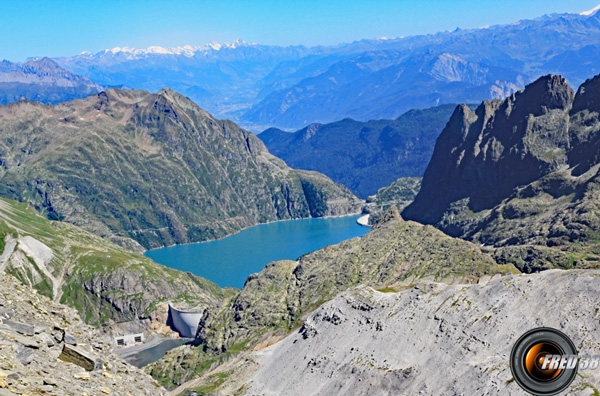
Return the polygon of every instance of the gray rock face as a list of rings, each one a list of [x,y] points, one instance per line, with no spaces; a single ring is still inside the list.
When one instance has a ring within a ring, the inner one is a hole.
[[[475,285],[450,285],[424,282],[409,290],[398,293],[381,293],[368,288],[360,288],[347,291],[319,308],[310,315],[302,329],[274,345],[233,362],[227,369],[236,368],[231,382],[218,393],[224,395],[244,383],[245,395],[299,395],[470,395],[479,394],[524,395],[523,391],[512,379],[508,361],[512,346],[521,334],[534,327],[547,326],[559,329],[572,338],[580,354],[600,354],[600,348],[596,336],[600,330],[596,310],[600,302],[600,296],[597,292],[599,271],[565,271],[551,270],[539,274],[501,277]],[[569,395],[591,395],[600,385],[600,370],[582,370],[568,392]]]
[[[569,145],[568,124],[568,114],[574,94],[564,78],[557,76],[545,76],[503,101],[484,101],[474,112],[464,105],[457,107],[448,124],[438,139],[433,155],[425,173],[421,189],[414,202],[402,213],[405,218],[431,224],[439,222],[443,214],[455,202],[468,198],[468,208],[476,212],[493,207],[510,195],[515,187],[528,184],[566,165]],[[449,227],[450,234],[458,234]]]
[[[25,366],[30,364],[33,361],[34,357],[34,349],[27,346],[23,346],[23,345],[18,348],[18,353],[17,351],[16,357],[21,364]]]
[[[64,341],[66,344],[73,345],[77,345],[77,340],[72,334],[65,332],[64,337]]]
[[[6,325],[15,331],[21,334],[32,336],[35,334],[34,327],[21,323],[10,320],[3,320],[2,323]]]

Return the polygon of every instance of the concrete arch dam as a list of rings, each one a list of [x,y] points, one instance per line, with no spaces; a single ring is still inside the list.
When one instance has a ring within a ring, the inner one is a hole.
[[[195,338],[198,329],[199,323],[203,315],[203,312],[193,312],[181,311],[169,305],[169,324],[171,328],[179,333],[181,337],[190,338]]]

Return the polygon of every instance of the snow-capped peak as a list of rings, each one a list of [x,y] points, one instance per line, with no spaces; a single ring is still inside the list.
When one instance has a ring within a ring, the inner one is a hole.
[[[254,43],[249,43],[245,41],[240,39],[236,39],[236,40],[230,43],[224,43],[221,48],[227,48],[234,49],[240,47],[244,47],[256,45],[258,44]]]
[[[213,50],[218,51],[224,48],[234,49],[240,47],[255,45],[238,39],[230,43],[223,43],[223,44],[212,41],[202,46],[196,46],[188,45],[169,48],[158,46],[151,46],[145,49],[140,49],[125,47],[117,47],[110,49],[104,50],[103,53],[111,53],[114,55],[121,53],[132,57],[152,54],[173,55],[183,55],[191,58],[196,53],[200,51],[208,51]]]
[[[215,50],[219,50],[223,47],[222,46],[220,43],[213,41],[210,42],[205,45]]]
[[[590,16],[595,14],[599,9],[600,11],[600,5],[597,6],[590,10],[581,12],[580,15],[586,16]]]

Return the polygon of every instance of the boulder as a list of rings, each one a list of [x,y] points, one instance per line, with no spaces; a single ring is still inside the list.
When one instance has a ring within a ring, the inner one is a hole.
[[[91,354],[73,346],[66,344],[64,344],[62,352],[59,358],[64,361],[75,364],[83,368],[87,371],[92,371],[98,367],[96,363],[96,358],[91,355]]]
[[[77,339],[71,334],[67,332],[65,332],[63,338],[65,343],[71,345],[77,345]]]

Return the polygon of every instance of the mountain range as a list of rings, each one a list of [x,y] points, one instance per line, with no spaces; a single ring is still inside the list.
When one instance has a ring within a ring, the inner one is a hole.
[[[423,110],[411,110],[394,120],[378,120],[363,122],[348,119],[328,124],[314,124],[293,133],[289,133],[272,127],[258,135],[265,144],[271,153],[281,158],[289,165],[295,168],[318,171],[330,177],[335,181],[346,186],[357,195],[364,198],[377,192],[379,188],[385,187],[400,177],[421,177],[430,159],[436,139],[457,105],[449,104]]]
[[[270,263],[260,273],[249,276],[242,290],[222,289],[203,279],[165,268],[133,252],[81,229],[86,228],[131,248],[150,242],[159,244],[191,240],[195,207],[213,202],[215,213],[207,205],[201,209],[225,233],[256,221],[352,212],[362,203],[344,187],[315,172],[293,170],[269,153],[259,138],[228,121],[218,120],[175,91],[112,90],[55,106],[23,101],[0,107],[0,130],[3,134],[1,194],[26,202],[0,200],[0,271],[10,273],[42,294],[77,308],[88,323],[99,324],[123,320],[146,321],[152,331],[166,320],[166,302],[177,302],[205,307],[194,344],[176,348],[144,370],[177,395],[187,389],[222,395],[278,394],[286,386],[293,395],[307,390],[301,385],[308,375],[325,394],[350,380],[349,394],[427,391],[450,388],[462,393],[474,386],[508,394],[519,393],[506,364],[478,360],[481,353],[507,354],[506,342],[516,336],[515,327],[524,314],[530,326],[548,324],[577,333],[578,315],[584,313],[586,330],[578,340],[595,352],[598,346],[590,336],[596,331],[595,300],[577,301],[576,296],[593,294],[598,264],[598,199],[600,75],[588,80],[574,92],[563,77],[548,75],[503,100],[485,101],[473,110],[465,105],[457,106],[438,139],[415,201],[400,213],[396,205],[415,193],[419,179],[399,180],[378,192],[377,203],[393,202],[367,235],[321,249],[293,260]],[[456,351],[456,339],[469,371],[431,380],[440,371],[425,356],[437,361]],[[537,307],[539,295],[551,287],[561,292],[550,302],[566,297],[569,302],[562,311]],[[411,334],[405,361],[392,356],[389,345],[401,329]],[[597,379],[594,373],[578,376],[576,394],[597,390]],[[498,380],[490,386],[489,376],[474,370],[484,365]],[[515,277],[519,272],[534,273],[553,268],[568,269]],[[489,326],[507,329],[499,339]],[[27,203],[54,221],[37,215]]]
[[[87,78],[79,76],[62,68],[54,61],[46,57],[38,60],[31,60],[22,64],[14,63],[4,60],[0,64],[0,105],[24,99],[52,104],[85,97],[91,94],[100,92],[103,88]]]
[[[326,123],[350,117],[360,121],[384,118],[396,118],[412,108],[427,108],[447,103],[478,102],[484,99],[503,98],[544,74],[561,73],[574,85],[582,83],[587,76],[599,72],[600,13],[585,14],[555,14],[505,25],[393,39],[364,40],[333,46],[306,47],[302,46],[282,47],[246,43],[241,41],[225,45],[214,43],[198,47],[188,46],[171,49],[152,47],[145,50],[121,48],[54,59],[64,68],[104,86],[127,86],[154,91],[168,87],[183,93],[217,116],[232,119],[244,127],[259,131],[271,126],[295,130],[315,122]]]
[[[571,335],[581,353],[599,355],[598,286],[600,251],[600,75],[584,80],[596,70],[600,32],[600,13],[559,14],[502,26],[388,40],[368,40],[331,47],[272,47],[240,42],[193,47],[133,49],[121,48],[57,60],[41,59],[21,65],[4,62],[6,82],[33,85],[44,102],[71,90],[86,97],[51,105],[20,98],[0,107],[0,342],[0,394],[82,392],[167,394],[187,394],[236,395],[523,394],[511,374],[508,359],[513,342],[527,329],[549,325]],[[159,265],[139,253],[145,249],[219,238],[255,224],[278,220],[358,213],[361,209],[376,219],[369,233],[289,260],[273,262],[248,277],[243,289],[221,288],[207,280]],[[174,349],[144,369],[155,381],[127,366],[110,352],[108,335],[143,331],[148,335],[172,335],[167,316],[170,303],[203,309],[194,342]],[[255,126],[303,127],[294,134],[271,128],[260,138],[231,121],[218,119],[185,96],[163,86],[173,86],[222,115],[229,115]],[[569,392],[578,396],[600,394],[600,372],[581,370]],[[90,373],[56,358],[77,346],[82,356],[92,355]],[[157,91],[111,89],[83,94],[100,86],[72,73],[88,76],[101,85],[125,84]],[[294,168],[295,160],[303,168],[317,167],[330,175]],[[483,99],[480,105],[442,105]],[[341,180],[362,196],[371,195],[365,204]],[[395,178],[424,172],[423,178]]]

